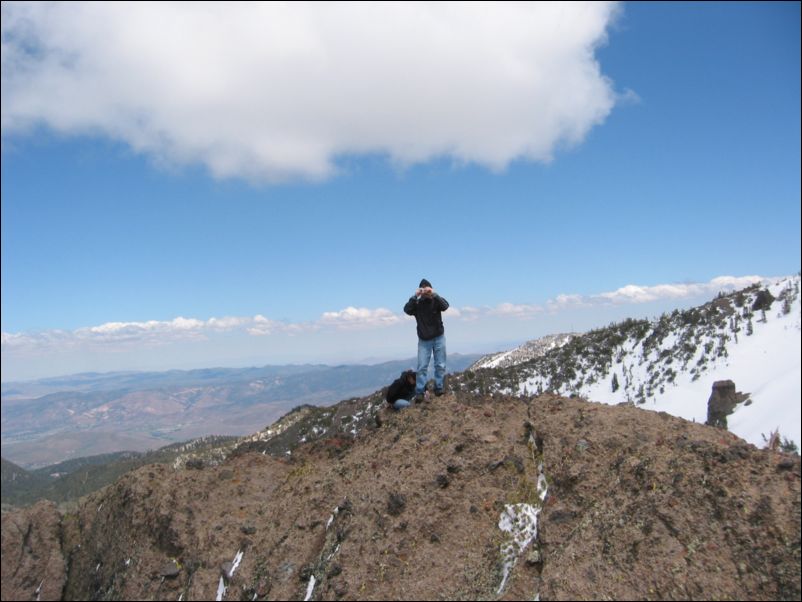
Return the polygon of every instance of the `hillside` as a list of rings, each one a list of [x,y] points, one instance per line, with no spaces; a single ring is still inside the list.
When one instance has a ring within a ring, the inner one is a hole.
[[[544,599],[798,599],[800,595],[800,457],[755,448],[726,431],[630,406],[609,406],[545,394],[538,397],[483,396],[459,391],[396,414],[380,407],[381,392],[326,408],[300,407],[266,430],[243,440],[220,465],[209,465],[201,454],[184,462],[146,466],[123,476],[118,482],[83,499],[77,510],[61,515],[47,502],[2,516],[2,599],[531,599],[537,595]]]
[[[728,419],[728,428],[751,443],[761,446],[765,443],[764,437],[779,427],[781,435],[798,446],[802,445],[801,421],[799,400],[802,393],[802,374],[800,354],[802,347],[802,306],[800,302],[800,276],[795,276],[762,283],[734,293],[719,296],[705,305],[664,315],[654,320],[628,320],[576,336],[534,358],[520,357],[519,361],[500,367],[472,370],[460,381],[467,390],[491,393],[523,395],[551,392],[613,404],[629,403],[703,423],[707,418],[707,403],[713,382],[731,379],[747,396]]]
[[[227,454],[237,441],[237,437],[211,436],[187,442],[174,444],[147,452],[120,452],[74,459],[34,470],[27,471],[3,459],[3,481],[2,494],[3,512],[10,506],[25,506],[44,499],[60,503],[71,502],[110,484],[126,473],[145,465],[159,463],[171,463],[187,455],[202,454],[210,458]]]
[[[25,470],[17,465],[2,458],[2,508],[4,513],[9,505],[22,505],[42,498],[39,494],[46,486],[48,478]]]
[[[8,488],[17,484],[24,486],[34,481],[36,477],[31,473],[13,463],[2,458],[2,486],[4,493]]]
[[[516,365],[543,356],[548,352],[567,344],[573,337],[578,336],[574,333],[549,335],[525,343],[514,349],[485,356],[470,366],[469,370],[474,370],[490,368],[504,368]]]

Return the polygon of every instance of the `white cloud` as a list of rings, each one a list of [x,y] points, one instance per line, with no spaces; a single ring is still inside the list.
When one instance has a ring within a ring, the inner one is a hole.
[[[573,308],[585,307],[589,304],[582,295],[574,294],[559,294],[556,298],[548,300],[546,304],[549,310],[553,312]]]
[[[614,303],[642,303],[655,301],[662,298],[681,298],[689,295],[690,285],[663,285],[648,287],[633,285],[628,285],[615,291],[602,293],[594,298],[610,301]],[[698,286],[695,285],[692,287],[697,290]]]
[[[447,315],[450,318],[454,318],[459,319],[463,317],[463,314],[461,310],[455,307],[449,307]]]
[[[74,339],[74,342],[99,343],[146,343],[159,344],[176,340],[206,339],[206,331],[221,331],[230,330],[240,325],[243,319],[239,318],[212,318],[206,321],[180,316],[168,321],[162,321],[152,320],[144,322],[111,322],[96,326],[77,329],[71,333],[64,333],[62,339]]]
[[[7,346],[12,347],[15,345],[26,336],[22,333],[10,333],[2,332],[2,335],[0,337],[0,341],[3,347]]]
[[[360,330],[379,329],[397,325],[413,319],[403,314],[397,314],[386,308],[366,308],[348,307],[338,311],[324,312],[316,321],[288,322],[272,320],[260,314],[252,317],[230,317],[201,319],[178,317],[167,321],[123,322],[111,322],[70,331],[60,330],[26,333],[2,333],[2,352],[38,352],[61,351],[80,348],[103,348],[162,345],[177,341],[207,340],[213,334],[223,332],[239,332],[254,336],[311,334],[324,330]],[[612,304],[626,305],[707,295],[711,297],[720,292],[734,291],[756,283],[769,281],[759,276],[734,277],[722,276],[705,283],[665,284],[650,286],[629,285],[613,291],[590,295],[559,295],[542,305],[519,303],[502,303],[492,307],[467,306],[449,308],[446,318],[469,322],[476,322],[486,317],[521,319],[530,319],[547,311],[552,313]]]
[[[458,314],[452,314],[452,310],[455,309],[450,307],[448,311],[450,315],[456,315],[456,317],[464,321],[474,321],[478,319],[482,316],[484,312],[482,308],[471,306],[466,306],[459,308]]]
[[[232,330],[251,323],[252,321],[256,321],[257,317],[263,317],[261,316],[256,316],[250,320],[249,318],[235,317],[213,318],[209,319],[207,323],[208,327],[215,330],[224,331]]]
[[[190,319],[178,317],[170,321],[124,322],[110,322],[97,326],[79,329],[75,331],[78,336],[87,338],[95,336],[106,337],[110,339],[149,333],[157,334],[171,332],[188,333],[193,332],[214,324],[215,320],[213,317],[208,324],[196,319]]]
[[[95,326],[85,327],[71,331],[59,330],[25,333],[2,333],[2,346],[4,350],[40,349],[64,349],[79,346],[102,346],[134,344],[154,345],[184,340],[206,340],[208,332],[222,332],[236,330],[244,327],[265,328],[265,323],[260,321],[261,315],[254,318],[228,317],[202,320],[180,317],[165,321],[152,320],[141,322],[110,322]]]
[[[588,300],[594,302],[602,301],[618,304],[644,303],[656,301],[663,299],[678,299],[707,294],[714,295],[720,292],[728,292],[740,289],[762,281],[762,276],[746,276],[742,277],[722,276],[713,279],[707,283],[664,284],[652,286],[627,285],[614,291],[591,296]]]
[[[524,304],[502,303],[493,308],[487,312],[491,315],[495,315],[507,317],[512,317],[524,319],[533,317],[533,316],[543,312],[543,308],[541,306],[532,304]]]
[[[620,98],[630,98],[634,93],[617,94],[595,58],[595,49],[606,42],[606,31],[618,11],[617,2],[470,3],[120,3],[108,2],[2,3],[2,127],[4,134],[24,132],[41,123],[65,134],[101,134],[127,143],[135,150],[172,164],[204,164],[215,177],[244,177],[261,181],[329,177],[336,172],[338,156],[378,153],[403,166],[443,157],[500,171],[513,160],[550,161],[558,147],[580,144],[592,127],[602,123]]]
[[[709,290],[714,292],[725,291],[732,291],[747,287],[767,279],[756,275],[752,275],[750,276],[737,277],[729,276],[722,276],[712,279],[709,284]]]
[[[272,334],[280,327],[280,323],[269,319],[259,314],[253,318],[253,324],[245,330],[247,333],[254,336],[264,336]]]
[[[166,321],[153,320],[141,322],[110,322],[95,326],[85,327],[71,331],[57,330],[23,333],[2,333],[2,349],[10,351],[57,351],[79,347],[100,347],[108,349],[117,346],[145,345],[149,346],[189,340],[207,340],[211,334],[226,332],[241,332],[253,336],[266,336],[279,334],[294,335],[318,331],[324,328],[345,329],[369,329],[395,325],[407,316],[396,314],[385,308],[375,309],[348,307],[340,311],[324,312],[318,320],[303,322],[288,322],[272,320],[260,314],[250,317],[212,317],[207,320],[179,317]]]
[[[486,316],[491,316],[524,319],[529,319],[546,311],[553,313],[610,304],[621,305],[648,303],[662,300],[679,299],[702,296],[713,296],[721,292],[732,292],[760,282],[765,282],[769,279],[754,275],[741,277],[721,276],[704,283],[662,284],[651,286],[628,285],[613,291],[591,295],[569,294],[561,294],[552,299],[547,300],[544,305],[505,302],[492,307],[476,307],[468,306],[460,308],[460,314],[456,316],[465,321],[475,321]]]
[[[348,307],[340,311],[324,313],[318,323],[323,326],[332,326],[345,329],[356,328],[369,328],[379,326],[388,326],[397,324],[402,320],[402,316],[384,308],[373,309]]]

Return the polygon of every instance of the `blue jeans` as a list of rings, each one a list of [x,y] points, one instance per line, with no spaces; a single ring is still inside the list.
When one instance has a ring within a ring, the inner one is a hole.
[[[399,399],[394,402],[393,407],[396,410],[401,410],[406,408],[410,406],[411,405],[410,401],[402,399]]]
[[[433,339],[426,341],[418,338],[418,353],[416,387],[416,394],[420,395],[424,393],[426,385],[429,365],[432,354],[434,355],[435,389],[441,391],[444,387],[444,378],[446,370],[446,347],[445,336],[442,335]]]

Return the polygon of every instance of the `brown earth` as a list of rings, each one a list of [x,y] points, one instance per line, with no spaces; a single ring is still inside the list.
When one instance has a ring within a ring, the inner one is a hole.
[[[41,501],[29,509],[2,515],[2,577],[1,584],[3,600],[60,600],[67,576],[67,568],[61,545],[61,518],[53,502]]]
[[[544,433],[544,461],[552,481],[542,518],[540,538],[545,559],[541,599],[800,599],[800,457],[759,450],[729,432],[691,423],[668,415],[627,407],[614,408],[559,399],[544,399],[532,404],[533,420]]]
[[[535,399],[472,397],[463,393],[441,397],[398,413],[381,410],[383,426],[361,426],[355,437],[340,434],[300,445],[290,454],[275,458],[245,446],[218,467],[176,470],[161,464],[142,468],[83,500],[77,512],[61,516],[46,503],[2,516],[2,599],[35,599],[40,582],[42,599],[214,599],[224,573],[225,599],[304,599],[314,576],[313,599],[530,599],[539,592],[541,599],[798,599],[800,595],[800,458],[757,449],[725,431],[632,407],[614,407],[545,395]],[[539,504],[536,482],[540,460],[548,481],[548,495],[539,519],[539,544],[521,554],[502,593],[501,548],[507,538],[497,525],[506,504]],[[232,566],[240,550],[241,564]]]

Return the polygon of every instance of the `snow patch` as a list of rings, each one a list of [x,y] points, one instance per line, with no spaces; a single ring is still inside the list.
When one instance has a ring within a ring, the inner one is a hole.
[[[316,583],[315,575],[312,575],[308,583],[306,594],[304,601],[306,602],[310,600]]]
[[[509,534],[509,540],[501,546],[502,566],[502,580],[497,591],[497,595],[501,594],[505,587],[512,570],[525,549],[537,539],[537,520],[542,504],[545,500],[548,488],[542,462],[538,463],[537,494],[540,500],[540,506],[525,503],[511,504],[506,505],[500,516],[498,526],[501,531]]]
[[[242,551],[238,551],[233,562],[233,563],[232,567],[228,576],[229,578],[233,577],[234,573],[240,564],[243,556],[243,552]]]
[[[325,530],[328,531],[335,518],[339,511],[339,506],[334,509],[332,514],[328,520],[326,524]]]
[[[537,537],[537,519],[540,509],[532,505],[524,503],[506,505],[501,514],[498,525],[499,529],[510,534],[511,540],[502,546],[501,551],[503,564],[502,569],[503,575],[501,583],[497,591],[497,595],[503,591],[509,576],[523,550]]]
[[[232,567],[225,576],[229,579],[232,578],[236,570],[240,564],[244,553],[239,549],[232,563]],[[225,595],[227,590],[223,576],[221,575],[217,590],[216,601],[221,601]]]

